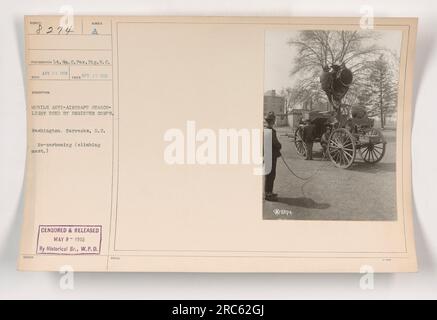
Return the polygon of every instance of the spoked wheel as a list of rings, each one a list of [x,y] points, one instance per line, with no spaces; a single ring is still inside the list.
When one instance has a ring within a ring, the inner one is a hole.
[[[350,132],[343,128],[340,128],[333,131],[329,139],[328,147],[327,151],[330,159],[337,167],[342,168],[349,168],[353,163],[355,159],[356,154],[356,150],[355,139]]]
[[[306,146],[302,138],[302,132],[301,128],[297,128],[295,132],[294,141],[295,147],[297,152],[299,156],[304,157],[306,157]]]
[[[386,147],[386,143],[383,135],[381,131],[372,127],[370,130],[365,133],[364,137],[367,141],[361,145],[360,154],[362,158],[365,162],[372,163],[377,163],[382,159],[385,154]]]

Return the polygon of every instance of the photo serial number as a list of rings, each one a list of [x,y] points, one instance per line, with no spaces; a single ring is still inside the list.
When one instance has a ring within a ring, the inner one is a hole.
[[[264,305],[247,305],[249,304],[239,305],[238,304],[232,305],[226,304],[220,305],[220,304],[213,307],[201,306],[185,306],[181,304],[177,306],[173,306],[171,309],[171,315],[189,315],[196,316],[200,318],[208,317],[208,314],[214,315],[233,316],[243,316],[243,315],[263,317],[264,313]]]

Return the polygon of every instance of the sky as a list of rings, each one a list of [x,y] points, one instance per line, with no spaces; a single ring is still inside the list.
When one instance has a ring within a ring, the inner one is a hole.
[[[290,71],[294,66],[293,62],[296,51],[293,47],[288,44],[289,39],[296,36],[299,31],[293,30],[268,30],[265,34],[265,70],[264,91],[275,89],[278,93],[283,88],[292,87],[296,80],[289,76]],[[372,32],[378,33],[380,39],[374,40],[375,44],[388,49],[394,52],[399,56],[400,52],[402,36],[402,32],[393,30],[386,31],[376,30]]]

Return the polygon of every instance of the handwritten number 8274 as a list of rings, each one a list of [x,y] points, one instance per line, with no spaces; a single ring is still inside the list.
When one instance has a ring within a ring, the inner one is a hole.
[[[45,28],[40,24],[39,24],[35,32],[37,33],[35,34],[65,34],[67,35],[73,31],[73,30],[72,26],[59,26],[55,27],[53,26],[49,26],[46,28]]]

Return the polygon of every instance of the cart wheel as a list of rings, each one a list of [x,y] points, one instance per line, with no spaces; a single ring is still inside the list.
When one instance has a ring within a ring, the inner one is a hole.
[[[372,163],[377,163],[382,159],[385,154],[386,146],[386,142],[382,133],[379,129],[372,128],[363,135],[368,138],[369,142],[363,145],[360,149],[360,154],[362,158],[365,162]]]
[[[349,131],[343,128],[340,128],[333,131],[329,139],[328,149],[327,149],[330,160],[339,168],[349,168],[355,160],[356,152],[355,139]]]
[[[295,132],[294,138],[294,142],[296,150],[299,156],[304,157],[306,157],[306,146],[302,138],[302,132],[301,128],[297,128]]]

